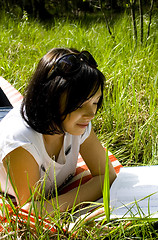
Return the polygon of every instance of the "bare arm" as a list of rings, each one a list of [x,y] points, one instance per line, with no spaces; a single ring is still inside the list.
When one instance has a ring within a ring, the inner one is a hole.
[[[17,189],[18,197],[16,197],[18,204],[23,205],[30,197],[30,187],[33,192],[35,186],[38,182],[40,178],[39,167],[37,163],[31,154],[21,147],[19,147],[11,152],[3,159],[3,163],[7,173],[9,169],[9,173],[11,180],[11,181]]]
[[[105,149],[103,147],[92,129],[90,135],[86,140],[81,146],[80,152],[89,169],[91,172],[92,176],[100,176],[105,174],[106,155]],[[109,162],[109,175],[110,185],[112,184],[116,177],[116,174],[114,169],[112,165],[110,159]]]
[[[17,190],[18,196],[16,199],[19,205],[22,206],[28,201],[31,196],[30,189],[31,189],[33,193],[35,188],[40,178],[39,167],[37,163],[31,154],[21,147],[19,147],[10,153],[4,158],[3,163],[7,173],[9,169],[10,178]],[[66,211],[67,207],[71,208],[73,206],[75,198],[76,198],[77,189],[75,189],[65,194],[58,196],[59,204],[61,212],[62,211]],[[76,204],[80,202],[86,201],[92,199],[94,194],[93,193],[91,197],[89,194],[89,187],[93,187],[98,185],[97,181],[95,181],[95,178],[91,180],[90,179],[89,183],[84,184],[84,186],[81,186],[77,200]],[[49,201],[45,201],[44,206],[45,209],[44,212],[46,211],[53,214],[53,209],[54,211],[51,200]],[[29,210],[30,206],[31,203],[27,203],[24,207],[25,209]],[[41,209],[40,202],[41,201],[37,201],[37,205],[39,210]],[[97,192],[96,191],[95,194],[95,200],[98,196]],[[54,197],[55,204],[57,204],[55,199]]]

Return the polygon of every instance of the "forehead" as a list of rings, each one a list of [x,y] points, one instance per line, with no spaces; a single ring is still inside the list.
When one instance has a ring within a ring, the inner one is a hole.
[[[89,95],[88,100],[91,99],[96,98],[100,98],[102,95],[101,85],[98,90],[97,90],[95,94],[93,94],[93,92]]]

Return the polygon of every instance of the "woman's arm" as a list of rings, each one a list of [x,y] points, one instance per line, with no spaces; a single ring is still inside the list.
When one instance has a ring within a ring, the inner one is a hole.
[[[31,191],[34,192],[38,182],[40,178],[39,167],[33,156],[27,151],[21,147],[19,147],[10,153],[4,158],[3,163],[7,173],[9,171],[10,178],[16,189],[19,197],[16,197],[17,202],[21,207],[30,199],[31,195]],[[100,179],[95,177],[87,183],[80,187],[80,188],[76,203],[77,204],[84,201],[96,199],[101,195],[97,194],[101,191],[95,191],[95,196],[89,189],[95,188],[99,185]],[[65,194],[58,196],[58,198],[60,209],[61,211],[65,211],[67,208],[71,208],[73,205],[76,197],[77,191],[77,188]],[[53,199],[56,206],[59,204],[56,203],[57,199],[55,198],[45,202],[43,212],[53,213],[52,201]],[[31,201],[24,206],[24,209],[29,210]],[[40,200],[36,201],[39,211],[41,211]]]
[[[7,174],[9,173],[9,177],[11,178],[11,181],[16,189],[18,194],[18,196],[17,197],[15,192],[15,194],[17,203],[20,205],[23,205],[29,199],[31,194],[30,190],[30,188],[33,193],[34,189],[39,181],[40,178],[39,167],[33,156],[27,151],[23,148],[19,147],[8,154],[3,160],[3,164],[6,170]]]
[[[82,157],[86,163],[93,177],[96,176],[104,176],[105,172],[106,158],[106,152],[92,129],[90,135],[81,146],[80,151]],[[109,175],[110,185],[112,184],[116,177],[116,174],[114,169],[110,160],[109,161]]]

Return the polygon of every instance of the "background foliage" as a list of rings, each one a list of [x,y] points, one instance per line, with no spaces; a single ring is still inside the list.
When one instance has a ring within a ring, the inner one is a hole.
[[[91,13],[97,12],[101,10],[101,7],[104,10],[113,10],[116,12],[125,11],[125,10],[133,8],[133,9],[137,9],[142,5],[143,9],[147,9],[151,7],[151,4],[154,4],[154,0],[149,1],[145,0],[122,0],[124,1],[116,0],[0,0],[0,3],[1,9],[5,9],[6,11],[16,13],[16,14],[21,15],[24,10],[29,14],[36,18],[43,19],[43,20],[48,19],[55,16],[65,16],[69,15],[78,16],[82,14]]]

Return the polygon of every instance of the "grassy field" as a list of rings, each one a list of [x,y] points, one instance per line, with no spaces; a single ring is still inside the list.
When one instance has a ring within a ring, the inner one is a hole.
[[[124,166],[143,165],[158,164],[158,112],[157,108],[158,102],[158,24],[157,16],[153,16],[150,36],[146,41],[148,21],[148,16],[144,16],[144,36],[145,40],[143,45],[139,44],[139,39],[136,47],[133,36],[133,32],[131,18],[125,14],[113,21],[112,28],[114,40],[109,34],[106,28],[105,22],[99,18],[83,20],[54,19],[52,22],[43,24],[35,20],[31,20],[24,11],[23,18],[18,19],[14,16],[10,16],[1,12],[0,21],[0,74],[11,83],[22,93],[40,58],[49,50],[54,47],[73,47],[80,50],[85,49],[91,52],[97,61],[100,70],[105,74],[106,78],[105,92],[103,109],[97,115],[93,123],[96,132],[103,145],[108,146],[109,150],[115,155]],[[148,220],[139,220],[135,219],[129,226],[126,224],[127,220],[122,220],[106,224],[93,224],[93,222],[89,225],[80,227],[76,236],[77,239],[103,239],[107,228],[111,225],[116,227],[107,234],[107,239],[157,239],[158,235],[155,229],[156,222]],[[74,237],[70,235],[64,236],[60,231],[56,239],[69,239]],[[30,239],[51,239],[45,236],[40,238],[38,234],[36,236],[30,235]],[[139,19],[137,19],[138,26],[139,31]],[[54,235],[52,239],[55,239]]]

